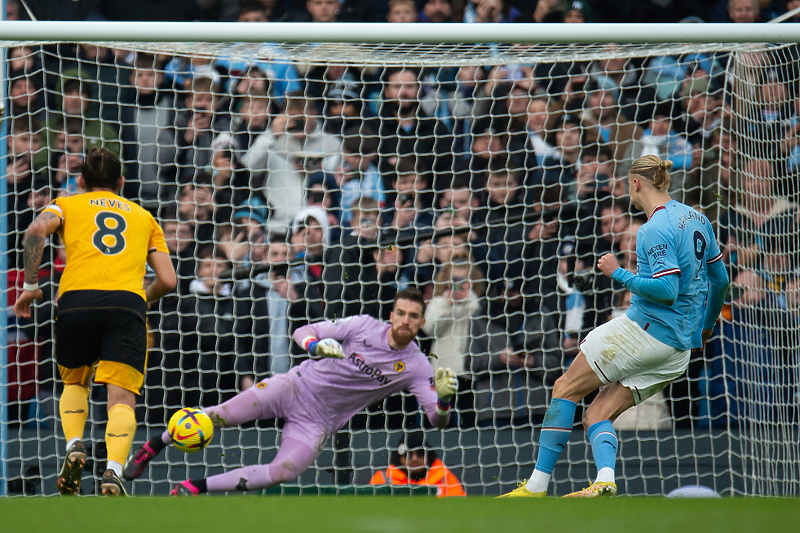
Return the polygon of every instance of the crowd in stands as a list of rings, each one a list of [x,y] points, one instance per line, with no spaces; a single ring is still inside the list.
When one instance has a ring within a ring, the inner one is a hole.
[[[272,60],[246,62],[224,57],[178,56],[65,44],[8,48],[6,243],[11,286],[20,285],[23,232],[38,211],[57,195],[77,193],[75,181],[88,147],[105,146],[122,157],[126,179],[123,195],[135,199],[159,219],[179,277],[178,289],[150,311],[151,347],[143,401],[150,421],[159,424],[178,406],[215,405],[272,373],[284,372],[307,356],[291,339],[291,331],[311,321],[367,314],[387,320],[395,292],[411,285],[421,289],[429,302],[421,345],[435,367],[452,367],[460,377],[456,424],[501,427],[541,422],[552,385],[577,353],[584,334],[626,309],[631,295],[592,271],[600,255],[614,253],[625,268],[636,270],[636,232],[647,219],[627,204],[626,174],[632,160],[651,153],[674,162],[671,194],[705,213],[716,226],[734,286],[717,339],[693,361],[688,374],[622,426],[648,428],[697,423],[725,424],[740,417],[770,417],[769,401],[797,404],[798,222],[800,107],[796,48],[752,56],[753,65],[737,78],[725,73],[732,55],[715,52],[630,59],[609,45],[607,60],[491,67],[384,68],[304,64],[282,56],[278,44]],[[671,1],[633,2],[473,0],[314,0],[204,1],[184,0],[125,2],[28,0],[38,19],[306,21],[471,22],[554,22],[711,21],[762,22],[800,5],[798,1],[731,0],[714,3]],[[63,248],[53,239],[42,274],[46,298],[32,322],[15,324],[20,387],[8,394],[20,407],[17,420],[28,420],[27,401],[52,394],[52,322],[56,283],[64,264]],[[380,425],[399,426],[416,407],[406,398],[388,402]],[[725,402],[732,390],[760,397],[758,413],[746,402]],[[26,18],[24,8],[9,0],[7,19]],[[23,361],[39,361],[33,375]],[[694,402],[706,390],[712,402]]]

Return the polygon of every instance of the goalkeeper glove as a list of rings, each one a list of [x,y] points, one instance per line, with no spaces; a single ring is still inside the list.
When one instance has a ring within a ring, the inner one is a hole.
[[[321,357],[339,359],[343,359],[344,357],[342,348],[339,342],[330,338],[329,338],[318,341],[314,340],[307,344],[307,350],[311,353]]]
[[[436,370],[435,379],[435,387],[439,399],[446,403],[456,394],[458,388],[458,384],[456,376],[450,368],[440,368]]]

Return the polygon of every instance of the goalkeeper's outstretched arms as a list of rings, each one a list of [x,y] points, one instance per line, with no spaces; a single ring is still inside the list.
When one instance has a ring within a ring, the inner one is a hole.
[[[329,321],[300,327],[293,334],[293,339],[299,346],[307,351],[313,356],[338,359],[344,358],[343,350],[340,341],[329,336],[325,336],[321,339],[315,326],[321,326],[322,329],[328,329],[335,324]]]

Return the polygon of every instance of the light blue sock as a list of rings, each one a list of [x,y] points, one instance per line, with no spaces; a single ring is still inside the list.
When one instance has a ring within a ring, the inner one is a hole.
[[[526,487],[533,492],[545,491],[551,475],[558,459],[569,439],[573,424],[576,408],[576,402],[554,397],[545,415],[539,439],[539,449],[534,472]]]
[[[607,481],[609,470],[603,471],[603,479],[600,479],[600,472],[604,469],[610,469],[611,480],[613,481],[613,474],[615,467],[618,445],[618,438],[610,420],[604,420],[594,424],[588,428],[587,433],[592,448],[594,460],[598,471],[598,481]]]

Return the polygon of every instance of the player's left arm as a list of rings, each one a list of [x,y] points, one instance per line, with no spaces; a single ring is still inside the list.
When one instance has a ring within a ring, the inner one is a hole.
[[[154,218],[150,217],[150,236],[148,244],[147,264],[155,271],[156,278],[154,282],[147,286],[145,290],[145,298],[148,303],[156,301],[176,288],[177,284],[177,276],[164,239],[163,232],[156,222]]]
[[[720,250],[714,235],[709,230],[708,243],[704,259],[706,263],[709,287],[709,291],[702,329],[702,337],[703,345],[711,337],[715,325],[723,306],[728,290],[730,282],[726,267],[722,259],[723,255]],[[708,226],[710,229],[710,222]]]
[[[30,306],[34,300],[41,300],[42,292],[38,286],[38,278],[44,246],[45,239],[57,231],[62,222],[62,218],[52,209],[45,209],[31,224],[26,232],[23,255],[24,267],[25,272],[23,290],[15,302],[14,311],[16,316],[27,318],[31,317]]]
[[[435,377],[429,365],[425,362],[425,372],[417,370],[411,378],[408,388],[409,392],[415,396],[419,404],[425,412],[428,419],[432,425],[441,429],[447,426],[450,416],[452,399],[457,391],[457,380],[454,373],[449,369],[438,369]]]
[[[156,301],[176,288],[177,284],[177,276],[169,254],[162,251],[153,250],[148,253],[147,261],[149,265],[155,273],[156,279],[145,289],[145,295],[147,303]]]

